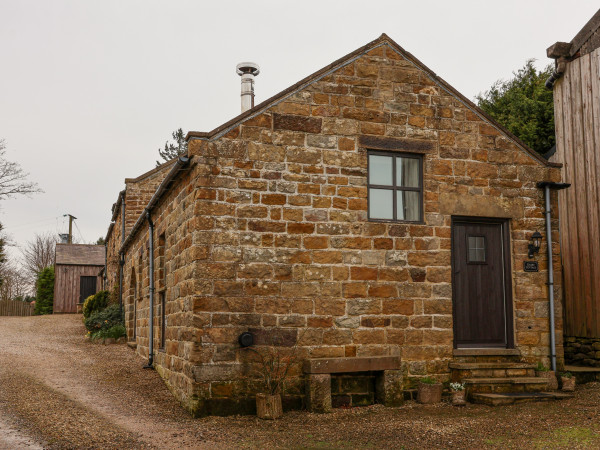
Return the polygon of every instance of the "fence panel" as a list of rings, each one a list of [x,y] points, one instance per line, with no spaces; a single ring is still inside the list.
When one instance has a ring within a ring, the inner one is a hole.
[[[34,312],[34,305],[28,302],[19,301],[11,300],[0,300],[0,316],[32,316]]]

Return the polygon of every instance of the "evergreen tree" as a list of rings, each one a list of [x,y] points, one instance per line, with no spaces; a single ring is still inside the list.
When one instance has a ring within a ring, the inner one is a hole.
[[[36,283],[36,302],[34,311],[36,315],[48,314],[52,314],[53,310],[53,300],[55,276],[54,271],[54,267],[50,266],[43,269],[38,275]]]
[[[164,149],[158,149],[159,155],[163,160],[162,162],[158,161],[156,162],[157,166],[161,165],[161,164],[187,152],[187,143],[185,139],[186,133],[180,128],[172,133],[172,138],[175,142],[165,142]]]
[[[552,72],[552,67],[548,66],[543,71],[537,71],[533,64],[535,60],[529,59],[524,66],[515,73],[513,78],[509,80],[499,80],[492,86],[490,90],[476,96],[477,104],[488,114],[535,151],[542,154],[548,151],[555,143],[553,97],[553,92],[545,87],[545,82]]]

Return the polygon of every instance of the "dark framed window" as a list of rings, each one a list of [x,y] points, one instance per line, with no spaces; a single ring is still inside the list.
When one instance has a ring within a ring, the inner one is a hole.
[[[390,221],[423,222],[423,156],[419,155],[393,152],[368,151],[368,219],[374,221]]]
[[[467,235],[467,264],[486,264],[486,241],[485,236]]]
[[[167,327],[166,318],[166,296],[164,291],[159,294],[160,296],[159,301],[160,299],[160,350],[165,350],[166,338],[166,325]]]

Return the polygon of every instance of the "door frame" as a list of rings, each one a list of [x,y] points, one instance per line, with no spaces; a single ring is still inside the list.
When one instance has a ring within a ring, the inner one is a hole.
[[[515,348],[513,308],[512,277],[512,266],[511,261],[512,257],[510,241],[510,219],[504,218],[464,216],[451,216],[451,271],[452,293],[453,335],[453,348],[458,348],[456,342],[456,331],[457,326],[456,319],[456,296],[455,269],[454,259],[456,242],[454,236],[455,226],[459,224],[496,224],[501,226],[502,249],[504,276],[504,296],[506,332],[506,347],[460,347],[463,348],[504,348],[511,349]]]

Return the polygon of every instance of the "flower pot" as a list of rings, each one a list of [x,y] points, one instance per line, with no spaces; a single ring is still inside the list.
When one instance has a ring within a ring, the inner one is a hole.
[[[280,394],[271,395],[265,394],[257,394],[256,398],[257,416],[262,419],[271,420],[278,419],[283,415],[281,398]]]
[[[418,388],[418,394],[417,399],[419,403],[426,404],[430,404],[437,403],[441,402],[441,399],[443,387],[442,383],[431,384],[419,383]]]
[[[575,390],[576,381],[575,377],[568,378],[566,377],[561,377],[562,391],[571,392]]]
[[[554,371],[540,371],[536,370],[536,376],[542,378],[546,378],[547,382],[547,389],[550,390],[557,390],[558,388],[558,381],[556,375]]]
[[[465,406],[466,404],[466,390],[462,389],[464,390],[452,391],[452,405],[457,406]]]

